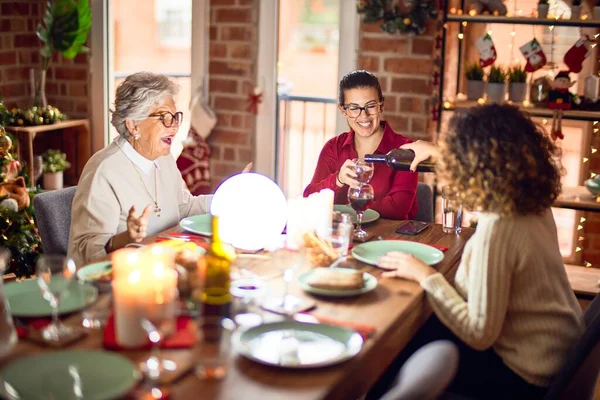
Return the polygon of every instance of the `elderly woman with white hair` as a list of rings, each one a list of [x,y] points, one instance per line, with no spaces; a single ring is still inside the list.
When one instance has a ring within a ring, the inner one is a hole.
[[[139,242],[148,235],[152,235],[176,225],[182,218],[208,212],[212,196],[192,196],[185,186],[170,150],[176,133],[182,121],[183,113],[177,111],[174,99],[178,88],[166,76],[147,72],[139,72],[129,76],[117,88],[111,122],[120,136],[102,150],[93,155],[87,163],[82,173],[73,202],[68,254],[79,266],[131,243]]]

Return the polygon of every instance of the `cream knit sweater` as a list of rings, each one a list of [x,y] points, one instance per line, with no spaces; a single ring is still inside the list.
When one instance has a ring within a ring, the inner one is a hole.
[[[454,287],[439,273],[431,275],[422,281],[421,285],[426,291],[437,316],[461,339],[474,349],[483,350],[492,347],[508,367],[532,384],[547,386],[563,364],[571,348],[583,333],[584,326],[582,313],[569,283],[559,249],[556,226],[551,211],[547,210],[543,215],[502,218],[494,214],[485,214],[480,217],[476,232],[466,245],[461,262],[458,268]]]

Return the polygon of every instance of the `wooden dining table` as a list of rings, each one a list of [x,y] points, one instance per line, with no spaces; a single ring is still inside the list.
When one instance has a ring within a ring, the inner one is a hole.
[[[354,358],[334,366],[302,370],[286,369],[258,364],[232,352],[226,377],[221,380],[199,380],[193,372],[195,349],[162,350],[162,354],[178,363],[178,370],[169,377],[168,389],[172,399],[240,399],[278,400],[333,399],[357,399],[369,390],[430,315],[432,311],[421,288],[417,283],[399,279],[381,278],[382,270],[350,258],[344,266],[368,272],[378,278],[378,285],[375,290],[357,297],[338,299],[312,296],[303,292],[297,285],[291,284],[290,293],[297,296],[310,298],[316,302],[315,315],[333,318],[337,320],[369,325],[375,328],[375,333],[365,340],[362,350]],[[365,226],[370,240],[399,239],[447,247],[442,261],[434,267],[452,281],[465,245],[474,232],[473,228],[464,228],[460,234],[445,234],[440,225],[434,224],[416,236],[400,235],[395,233],[400,221],[380,219]],[[22,338],[9,356],[1,362],[0,367],[11,361],[21,357],[56,350]],[[103,334],[101,329],[91,329],[86,337],[65,348],[68,349],[102,349]],[[240,257],[236,263],[237,267],[249,270],[276,268],[265,266],[265,259],[261,257]],[[120,351],[122,355],[137,363],[148,358],[149,351]],[[269,279],[268,284],[272,293],[282,293],[283,279]],[[103,294],[92,307],[96,309],[108,309],[111,296]],[[73,325],[81,325],[81,314],[74,314],[65,318],[66,322]],[[178,226],[162,233],[183,232]],[[157,235],[146,239],[145,244],[156,241]]]

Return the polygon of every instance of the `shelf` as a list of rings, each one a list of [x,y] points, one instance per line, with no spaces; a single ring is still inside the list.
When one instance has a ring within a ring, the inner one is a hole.
[[[566,120],[593,121],[600,121],[600,111],[567,110],[563,112],[563,119]],[[553,117],[553,110],[545,108],[538,108],[529,106],[527,107],[517,104],[513,105],[520,107],[518,108],[534,117],[551,118]],[[442,107],[442,111],[452,111],[474,107],[480,105],[477,101],[470,101],[456,101],[450,108]]]
[[[553,207],[577,210],[580,211],[584,211],[595,212],[600,211],[600,203],[591,194],[585,186],[580,186],[576,187],[567,187],[563,188],[563,192],[555,202]]]
[[[600,28],[600,20],[582,20],[552,19],[544,19],[532,17],[509,17],[503,16],[481,15],[474,16],[450,14],[445,18],[449,22],[458,22],[477,23],[488,24],[495,23],[499,24],[532,25],[557,26],[585,27],[592,28]]]

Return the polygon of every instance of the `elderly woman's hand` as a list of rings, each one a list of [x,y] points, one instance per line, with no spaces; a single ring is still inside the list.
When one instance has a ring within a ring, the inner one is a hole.
[[[131,206],[127,219],[127,231],[132,242],[138,243],[142,241],[146,236],[146,232],[148,223],[148,218],[152,209],[151,204],[145,207],[142,213],[138,218],[136,215],[136,211],[135,206]]]
[[[428,276],[437,272],[437,271],[412,255],[396,251],[394,251],[386,254],[378,259],[377,265],[383,269],[391,270],[382,274],[383,277],[398,278],[406,279],[420,282]]]
[[[416,142],[409,143],[404,145],[400,147],[402,149],[411,150],[415,153],[415,157],[412,162],[410,168],[411,171],[416,171],[418,164],[428,159],[432,159],[433,162],[439,158],[440,151],[438,146],[430,142],[425,141],[421,140],[417,140]]]
[[[242,171],[242,173],[245,173],[250,172],[253,166],[253,162],[251,162],[246,165],[246,166]]]

